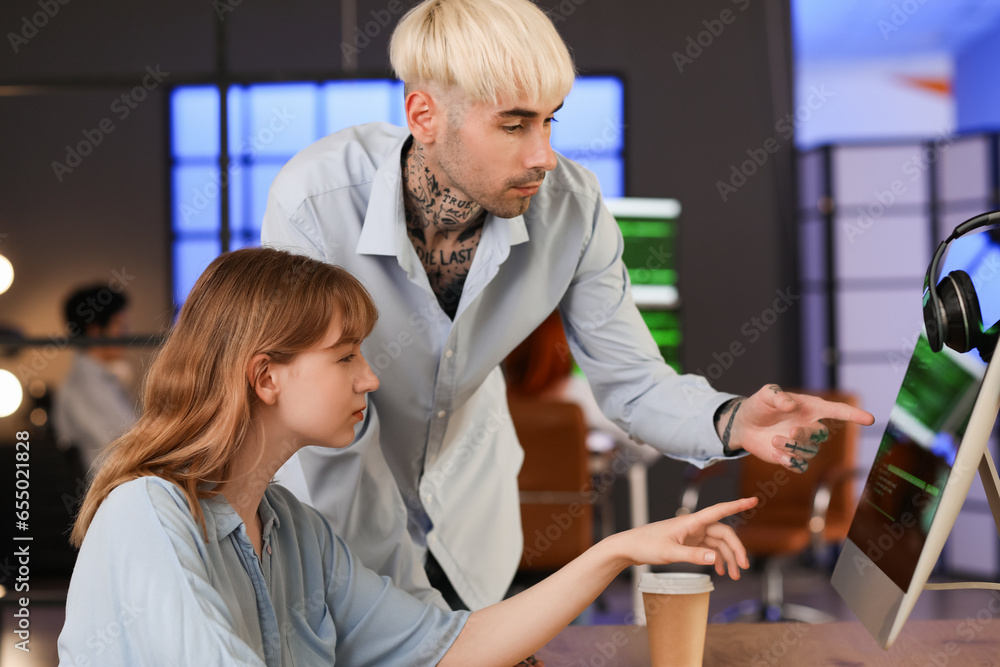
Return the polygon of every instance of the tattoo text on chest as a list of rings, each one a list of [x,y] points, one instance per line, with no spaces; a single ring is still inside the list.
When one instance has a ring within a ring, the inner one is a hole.
[[[451,250],[447,252],[443,250],[428,250],[422,247],[414,245],[417,254],[425,268],[437,266],[462,265],[470,263],[475,249],[473,248],[462,248],[455,250]]]

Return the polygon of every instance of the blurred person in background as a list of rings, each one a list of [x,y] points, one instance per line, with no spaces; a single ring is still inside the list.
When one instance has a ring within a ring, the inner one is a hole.
[[[131,381],[131,369],[125,357],[127,349],[120,345],[82,345],[75,350],[71,368],[61,388],[56,392],[53,408],[53,425],[60,445],[76,447],[82,466],[88,471],[106,445],[116,439],[132,426],[137,417],[136,405],[128,386]],[[78,288],[65,300],[64,309],[67,337],[72,341],[82,338],[88,339],[121,338],[129,333],[128,300],[125,294],[103,283]]]

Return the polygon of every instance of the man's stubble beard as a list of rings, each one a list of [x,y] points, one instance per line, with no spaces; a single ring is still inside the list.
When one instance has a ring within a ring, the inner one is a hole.
[[[519,178],[507,183],[495,194],[491,194],[489,184],[484,184],[475,180],[474,170],[470,168],[464,157],[467,153],[459,140],[457,130],[450,130],[443,144],[438,163],[442,171],[452,185],[453,189],[457,189],[463,197],[468,198],[483,209],[499,218],[512,218],[523,214],[528,209],[531,197],[527,196],[510,199],[503,197],[511,187],[541,181],[544,177],[544,171]],[[471,174],[470,181],[466,182],[460,175]]]

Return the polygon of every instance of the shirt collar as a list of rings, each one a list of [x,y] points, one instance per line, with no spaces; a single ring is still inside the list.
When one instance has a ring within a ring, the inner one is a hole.
[[[280,520],[271,503],[269,497],[271,491],[270,486],[268,486],[262,499],[258,511],[260,515],[262,523],[262,537],[267,538],[272,529],[276,529],[280,528]]]
[[[214,525],[214,530],[216,541],[221,541],[240,526],[243,522],[240,516],[224,496],[220,494],[200,502],[207,522],[211,516],[211,521]]]
[[[363,224],[356,250],[359,255],[381,255],[396,256],[398,252],[398,230],[405,227],[405,214],[402,195],[401,174],[401,159],[402,147],[410,138],[409,134],[389,152],[389,158],[376,171]]]
[[[529,236],[526,224],[523,215],[520,215],[505,221],[508,223],[508,230],[509,242],[511,246],[529,241]]]
[[[243,523],[243,519],[224,496],[221,494],[202,501],[202,506],[206,514],[211,514],[215,530],[216,541],[221,541],[227,537]],[[262,524],[262,538],[266,538],[272,530],[280,528],[280,521],[269,500],[270,487],[267,488],[258,508]]]
[[[402,147],[411,139],[409,135],[400,141],[389,153],[390,158],[379,167],[374,178],[362,229],[356,249],[358,255],[374,255],[399,256],[402,243],[408,240],[405,231],[405,213],[401,177]],[[529,237],[523,214],[509,219],[497,218],[491,214],[486,219],[486,226],[502,224],[507,227],[510,246],[528,241]]]

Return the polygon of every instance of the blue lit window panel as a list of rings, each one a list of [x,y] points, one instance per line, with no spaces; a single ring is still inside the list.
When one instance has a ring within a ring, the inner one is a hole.
[[[589,153],[620,153],[624,146],[624,114],[623,110],[624,94],[622,81],[613,77],[589,77],[577,79],[563,106],[555,115],[551,138],[553,149],[566,154],[573,151]]]
[[[174,251],[174,300],[177,305],[183,303],[197,279],[214,258],[221,254],[221,245],[218,239],[189,239],[175,240]]]
[[[220,103],[217,86],[187,86],[175,88],[170,100],[171,150],[175,158],[205,157],[209,158],[218,156]]]
[[[221,226],[219,200],[219,171],[217,167],[198,164],[192,165],[181,164],[173,168],[173,228],[179,236],[193,232],[217,233]]]
[[[230,242],[230,249],[231,251],[249,247],[259,247],[260,243],[259,232],[255,235],[241,235],[233,237]]]
[[[263,219],[266,207],[268,194],[270,187],[283,165],[283,164],[265,164],[250,165],[249,169],[250,207],[247,228],[259,237],[261,224]]]
[[[405,127],[403,82],[388,80],[360,80],[358,81],[339,81],[326,83],[323,87],[325,107],[325,134],[330,134],[355,125],[379,121]]]
[[[231,114],[241,112],[246,114],[240,123],[232,123],[240,128],[240,135],[230,135],[230,153],[254,156],[282,156],[285,160],[315,141],[320,135],[318,125],[318,85],[313,83],[283,83],[279,84],[260,84],[247,87],[245,101],[231,110]]]
[[[388,79],[234,85],[227,93],[230,163],[229,181],[230,249],[259,245],[259,233],[269,187],[282,166],[297,152],[326,135],[354,125],[380,121],[405,127],[403,83]],[[220,181],[217,163],[220,126],[219,88],[209,85],[175,87],[171,97],[172,210],[174,235],[175,299],[179,305],[202,270],[221,249]],[[624,195],[624,165],[623,84],[615,77],[584,77],[577,81],[553,127],[552,144],[557,151],[583,164],[598,176],[605,197]]]
[[[579,163],[586,168],[595,173],[601,186],[602,196],[607,197],[619,197],[624,196],[624,168],[622,155],[609,155],[575,154],[571,152],[565,156]]]

